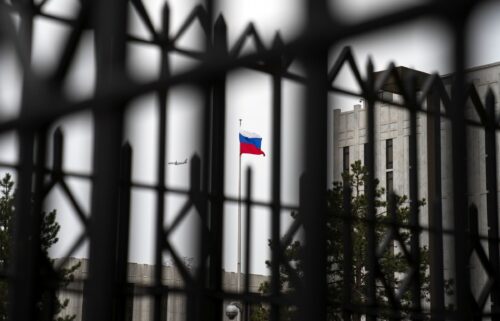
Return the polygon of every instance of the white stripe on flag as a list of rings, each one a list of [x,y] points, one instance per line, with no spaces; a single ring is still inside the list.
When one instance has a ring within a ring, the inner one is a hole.
[[[245,131],[240,131],[240,134],[248,138],[263,138],[258,134],[253,132]]]

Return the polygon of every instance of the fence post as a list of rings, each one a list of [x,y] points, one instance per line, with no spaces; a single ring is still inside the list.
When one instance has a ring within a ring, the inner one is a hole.
[[[160,321],[162,314],[168,315],[167,311],[168,307],[163,307],[166,311],[162,311],[162,303],[166,302],[168,306],[168,293],[162,293],[166,290],[162,285],[163,255],[165,203],[165,196],[163,188],[166,182],[166,157],[167,152],[166,148],[167,140],[168,94],[168,89],[164,87],[157,91],[158,99],[158,141],[157,178],[156,201],[155,224],[155,254],[154,279],[155,291],[153,305],[153,316],[155,321]],[[162,28],[160,36],[161,44],[161,53],[160,78],[165,79],[170,76],[169,46],[170,14],[169,3],[165,3],[163,7],[162,16]]]
[[[10,320],[28,321],[36,318],[37,301],[40,284],[39,270],[41,265],[40,244],[40,235],[43,181],[43,169],[45,165],[46,139],[46,128],[38,129],[26,126],[19,128],[19,155],[18,180],[13,221],[13,227],[12,246],[9,252],[11,259],[9,271],[12,276],[9,281],[9,297],[8,314]],[[30,78],[32,74],[30,61],[32,54],[32,46],[35,5],[33,0],[22,0],[17,3],[22,9],[19,14],[20,22],[17,37],[21,39],[19,43],[25,57],[18,57],[25,62],[23,73],[22,98],[19,119],[27,118],[36,108],[45,107],[43,101],[40,100],[34,84],[34,79]],[[33,162],[36,158],[36,169]],[[38,142],[34,141],[38,135]],[[37,151],[35,155],[35,144]]]
[[[377,243],[375,229],[376,214],[375,199],[375,102],[374,83],[374,67],[370,58],[367,67],[366,97],[367,109],[367,128],[368,142],[367,149],[368,155],[367,160],[368,178],[366,182],[367,210],[367,250],[366,265],[368,273],[367,282],[367,311],[366,320],[371,321],[376,320],[376,309],[377,305],[376,298],[376,265],[377,267],[376,249]]]
[[[499,229],[498,216],[497,173],[496,129],[495,98],[493,93],[490,88],[487,94],[486,99],[486,110],[488,115],[487,119],[488,123],[485,129],[486,168],[487,209],[488,235],[488,244],[489,260],[494,272],[495,278],[491,294],[491,305],[492,321],[500,321],[500,303],[499,264],[499,248],[498,239],[499,235],[498,230]]]
[[[202,161],[201,176],[202,184],[201,189],[202,195],[199,201],[199,211],[201,218],[199,246],[201,261],[206,262],[212,253],[210,248],[211,234],[209,229],[211,225],[209,215],[211,205],[209,194],[211,186],[211,168],[212,164],[211,151],[211,138],[212,117],[213,113],[212,108],[212,86],[210,80],[199,83],[203,93],[203,107],[202,116],[203,120],[201,134],[199,138],[202,143]],[[197,273],[197,278],[199,298],[199,310],[196,316],[193,320],[203,320],[207,318],[211,321],[212,301],[205,295],[207,287],[207,280],[210,281],[212,276],[210,267],[205,264],[200,264]],[[206,17],[204,24],[206,33],[205,38],[205,62],[211,61],[213,54],[213,29],[214,25],[213,20],[213,0],[205,0],[206,10]],[[208,288],[211,289],[211,284],[208,284]]]
[[[440,101],[437,89],[431,89],[427,98],[427,161],[428,165],[427,169],[428,189],[428,220],[430,229],[429,236],[429,249],[430,255],[429,260],[430,292],[431,320],[436,321],[443,320],[444,306],[443,245],[442,224],[442,203],[441,172],[441,132]]]
[[[226,95],[226,77],[225,72],[221,72],[214,76],[212,114],[212,124],[211,128],[212,132],[211,171],[211,185],[210,194],[211,198],[210,211],[210,248],[209,285],[210,290],[216,292],[221,291],[222,287],[222,263],[223,229],[224,181],[225,125]],[[226,24],[221,14],[215,22],[214,31],[214,41],[213,56],[209,59],[216,59],[222,61],[228,57],[227,30]],[[208,316],[211,321],[219,320],[222,316],[222,299],[218,298],[212,297],[212,306]]]
[[[204,246],[202,242],[206,241],[207,236],[207,232],[205,216],[205,205],[201,188],[202,184],[201,167],[201,159],[196,153],[191,157],[190,164],[190,197],[193,205],[200,217],[200,223],[197,236],[197,251],[200,262],[204,262]],[[194,288],[188,289],[187,304],[189,308],[186,312],[186,320],[188,321],[201,320],[203,315],[201,310],[203,306],[203,293],[205,284],[204,281],[205,280],[204,275],[205,264],[199,264],[197,270],[196,269]]]
[[[455,35],[454,33],[455,72],[453,85],[451,89],[452,95],[452,106],[451,115],[452,129],[452,158],[453,162],[452,169],[453,189],[454,245],[455,282],[456,316],[456,320],[461,321],[466,321],[470,320],[470,274],[468,260],[465,250],[467,247],[467,199],[468,175],[466,162],[467,152],[467,139],[465,115],[465,78],[464,74],[465,54],[465,25],[463,13],[464,7],[463,1],[459,1],[453,24]]]
[[[347,180],[345,180],[343,186],[343,204],[341,213],[336,213],[340,216],[343,226],[342,234],[343,240],[343,275],[342,318],[345,321],[350,321],[352,314],[352,293],[354,281],[353,268],[353,238],[352,234],[353,228],[352,205],[351,200],[352,190]]]
[[[132,163],[132,148],[129,143],[125,143],[121,149],[120,170],[119,210],[117,239],[116,262],[117,266],[116,281],[116,291],[117,295],[115,311],[116,320],[130,320],[125,317],[133,317],[127,315],[126,303],[133,300],[133,293],[128,293],[129,288],[128,285],[128,260],[130,216],[131,179]],[[132,294],[132,298],[128,297]]]
[[[473,202],[468,209],[468,215],[467,219],[468,223],[467,231],[469,234],[469,238],[466,243],[466,247],[465,252],[469,261],[475,251],[478,257],[481,262],[481,257],[479,251],[477,250],[481,248],[479,236],[478,210],[476,205]],[[471,319],[475,321],[482,321],[482,310],[483,306],[479,305],[476,300],[471,291],[469,295],[471,302]]]
[[[412,267],[414,273],[411,288],[411,319],[416,320],[421,319],[421,290],[420,267],[421,260],[420,253],[420,235],[419,212],[418,169],[417,119],[417,114],[418,110],[416,94],[416,80],[414,76],[410,76],[406,83],[407,87],[408,101],[410,116],[409,156],[409,166],[410,188],[409,192],[410,208],[410,218],[409,222],[411,231],[410,242],[410,247],[412,261],[415,266]]]
[[[244,302],[243,309],[243,313],[244,317],[239,320],[246,321],[251,321],[251,310],[248,301],[250,294],[250,271],[251,249],[251,244],[252,240],[251,235],[252,215],[251,217],[252,205],[252,176],[252,171],[249,166],[246,171],[246,192],[245,205],[246,209],[245,214],[245,263],[244,294],[247,300]]]
[[[89,230],[90,241],[89,258],[89,275],[86,294],[84,312],[87,321],[107,321],[116,318],[113,314],[116,295],[115,290],[115,277],[117,272],[116,251],[118,227],[120,170],[119,166],[122,142],[123,116],[120,108],[125,103],[121,101],[105,101],[101,106],[107,108],[96,108],[94,114],[95,131],[94,136],[93,168],[94,176],[92,193],[91,216]],[[127,3],[121,0],[100,1],[94,0],[92,4],[92,15],[95,28],[96,74],[96,96],[102,95],[111,84],[121,80],[125,73],[125,52]]]
[[[305,116],[305,186],[303,210],[304,234],[305,241],[303,257],[304,267],[304,275],[301,302],[301,320],[315,320],[319,321],[326,320],[327,285],[326,272],[327,253],[326,248],[326,200],[327,178],[326,162],[327,154],[327,127],[328,111],[327,107],[328,65],[328,44],[319,40],[310,48],[304,48],[302,53],[306,70],[307,78],[305,105],[307,109]],[[320,32],[322,25],[328,21],[326,0],[308,0],[307,4],[308,14],[308,33],[315,34]]]
[[[279,296],[280,291],[280,266],[281,262],[280,239],[281,212],[280,207],[281,197],[281,125],[282,103],[282,77],[281,77],[283,62],[283,58],[281,50],[283,49],[283,43],[279,34],[274,38],[273,48],[279,55],[279,59],[274,59],[271,63],[271,67],[273,71],[272,78],[273,87],[272,88],[273,110],[272,123],[273,121],[273,131],[272,167],[272,205],[271,234],[272,256],[271,260],[272,264],[271,279],[271,292],[274,297]],[[271,304],[271,321],[278,321],[280,318],[280,307],[276,304]]]

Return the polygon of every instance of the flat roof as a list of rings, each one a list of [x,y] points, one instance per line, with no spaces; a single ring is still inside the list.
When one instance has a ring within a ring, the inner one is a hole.
[[[401,80],[404,80],[411,76],[414,76],[416,80],[416,91],[420,90],[427,79],[430,75],[430,74],[403,66],[394,67]],[[382,87],[384,91],[398,94],[402,94],[401,93],[400,89],[393,75],[391,74]],[[381,77],[385,71],[386,70],[380,71],[374,73],[375,81]]]

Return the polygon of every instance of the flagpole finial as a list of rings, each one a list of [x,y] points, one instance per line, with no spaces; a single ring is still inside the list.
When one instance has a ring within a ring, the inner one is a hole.
[[[241,129],[242,119],[239,119],[239,125]]]

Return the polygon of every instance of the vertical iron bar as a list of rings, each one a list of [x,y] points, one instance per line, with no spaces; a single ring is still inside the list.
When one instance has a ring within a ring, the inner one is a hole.
[[[46,139],[45,135],[46,131],[42,129],[38,134],[35,144],[35,132],[26,128],[21,134],[20,167],[16,200],[16,209],[14,221],[15,226],[14,237],[15,237],[10,254],[11,260],[10,272],[14,276],[9,288],[10,302],[8,306],[11,310],[9,314],[11,320],[33,320],[37,318],[37,305],[39,298],[41,278],[40,271],[42,263],[40,236],[40,229],[42,222],[42,213],[43,169],[45,165]],[[35,155],[37,170],[33,167],[33,159]],[[32,184],[33,174],[36,180]],[[36,144],[36,154],[33,152]],[[35,192],[32,194],[32,187]],[[26,142],[26,146],[21,145]]]
[[[208,277],[207,272],[207,259],[210,254],[209,244],[210,240],[209,224],[209,202],[207,196],[210,190],[211,149],[211,126],[212,112],[211,107],[212,91],[212,87],[209,81],[205,81],[200,84],[203,92],[204,104],[202,114],[203,119],[201,132],[202,150],[202,193],[204,196],[200,199],[201,233],[199,248],[200,263],[198,267],[197,275],[198,297],[198,306],[197,313],[192,319],[187,321],[202,320],[210,316],[211,306],[210,302],[206,300],[205,291]],[[206,35],[205,42],[206,59],[211,59],[212,54],[213,20],[213,0],[205,0],[207,14],[205,22]]]
[[[156,290],[154,295],[153,308],[154,321],[161,321],[162,309],[163,304],[168,304],[168,293],[164,293],[165,289],[162,283],[162,273],[163,265],[162,258],[163,254],[165,203],[165,195],[163,191],[166,181],[166,172],[165,168],[166,160],[167,128],[168,89],[164,87],[157,92],[158,98],[158,144],[157,183],[156,198],[155,229],[156,227],[155,250],[154,283]],[[164,3],[162,14],[161,49],[161,54],[160,77],[164,79],[170,75],[169,50],[169,28],[170,12],[168,3]],[[169,315],[166,311],[168,307],[165,307],[165,315]]]
[[[108,101],[103,103],[107,108],[97,108],[94,113],[94,124],[95,131],[94,140],[93,165],[94,175],[91,210],[92,214],[89,230],[90,240],[89,274],[86,297],[85,316],[88,321],[103,321],[113,320],[113,314],[115,302],[114,283],[117,270],[116,254],[119,209],[120,157],[122,144],[123,114],[120,109],[126,103],[122,101]],[[95,30],[96,76],[96,95],[106,92],[109,85],[121,80],[125,73],[125,47],[127,19],[127,5],[124,1],[118,0],[103,1],[93,0],[92,5],[92,11]]]
[[[343,207],[342,205],[343,212],[337,214],[341,215],[343,226],[343,293],[342,300],[343,304],[342,313],[342,319],[345,321],[350,321],[352,314],[352,293],[354,281],[353,278],[353,251],[352,228],[353,230],[352,222],[352,207],[351,198],[352,192],[350,184],[345,179],[343,187]]]
[[[500,315],[500,265],[498,237],[499,237],[498,209],[497,178],[497,170],[496,131],[495,98],[493,93],[490,88],[487,94],[486,99],[486,109],[488,116],[485,132],[486,164],[486,178],[487,200],[488,243],[489,261],[494,272],[495,279],[491,294],[491,305],[492,321],[500,321]]]
[[[467,257],[470,261],[472,254],[477,251],[477,246],[481,246],[479,243],[479,234],[478,215],[478,211],[477,206],[473,203],[471,203],[468,209],[468,226],[467,231],[469,234],[469,241],[467,245],[468,247],[465,252],[467,253]],[[473,295],[470,296],[472,300],[470,309],[471,311],[471,319],[475,321],[480,321],[483,319],[482,315],[482,307],[478,305]]]
[[[212,133],[211,137],[212,141],[211,162],[211,187],[210,192],[211,196],[210,217],[210,251],[211,249],[209,272],[209,286],[212,291],[217,292],[222,289],[222,258],[223,236],[223,216],[224,204],[223,200],[224,186],[225,121],[226,99],[226,76],[223,71],[214,76],[213,92],[212,125]],[[214,25],[214,53],[211,59],[223,61],[227,58],[228,53],[227,34],[227,29],[226,24],[221,14]],[[212,297],[212,305],[209,314],[209,319],[214,321],[220,319],[222,315],[222,299],[214,297]]]
[[[390,229],[393,236],[399,233],[399,226],[400,222],[397,215],[397,197],[393,190],[387,196],[387,212],[390,224],[391,224]],[[391,308],[389,320],[392,321],[396,321],[401,320],[401,305],[390,296],[388,295],[389,301]],[[390,252],[391,250],[391,255],[394,259],[394,242],[390,242],[391,246]],[[392,291],[397,290],[395,289],[391,289]],[[418,274],[418,268],[417,271]]]
[[[375,196],[375,102],[374,83],[374,72],[372,62],[370,58],[367,68],[367,81],[365,90],[367,109],[367,115],[368,143],[367,147],[368,157],[368,178],[366,182],[367,208],[367,222],[368,226],[367,233],[366,265],[368,273],[366,285],[367,289],[367,321],[376,321],[376,309],[377,305],[376,300],[376,241],[375,227],[376,219]]]
[[[207,277],[207,259],[210,253],[209,246],[210,234],[209,236],[208,198],[207,196],[209,191],[210,181],[210,153],[211,111],[211,86],[207,83],[202,83],[202,87],[204,99],[203,120],[203,125],[201,141],[203,142],[202,152],[203,156],[202,169],[202,196],[200,200],[200,213],[201,221],[200,226],[201,230],[199,242],[199,249],[200,263],[198,267],[197,276],[199,305],[201,310],[193,320],[201,320],[208,314],[204,314],[210,306],[205,305],[205,289]]]
[[[55,311],[55,303],[59,278],[48,257],[42,256],[40,264],[43,271],[46,271],[46,275],[49,279],[44,282],[48,284],[47,288],[40,290],[45,292],[40,302],[41,306],[41,315],[39,316],[40,320],[53,320]],[[64,136],[60,126],[54,131],[53,138],[53,151],[52,180],[58,180],[62,179],[64,146]],[[44,187],[43,182],[44,178],[43,169],[45,166],[45,153],[38,153],[39,160],[36,162],[38,175],[40,175],[41,180],[38,184]],[[42,211],[42,204],[39,204],[39,210],[34,210],[35,214]],[[44,145],[42,149],[47,148]],[[42,215],[42,223],[44,219]]]
[[[250,276],[251,244],[251,227],[252,221],[251,217],[252,195],[252,172],[251,168],[247,168],[246,179],[246,197],[245,201],[246,211],[245,224],[246,222],[245,233],[245,268],[244,291],[245,297],[244,310],[245,316],[244,321],[250,321],[250,307],[248,303],[248,299],[250,286]]]
[[[205,102],[204,101],[202,138],[203,144],[202,183],[202,187],[199,212],[201,220],[200,225],[201,232],[199,242],[199,254],[200,260],[197,273],[198,298],[199,308],[196,315],[191,319],[187,321],[204,320],[208,316],[212,305],[206,299],[206,289],[208,276],[207,273],[207,259],[210,255],[210,232],[209,227],[210,223],[209,218],[209,200],[208,195],[210,183],[210,142],[211,102],[211,87],[204,82],[203,87]]]
[[[465,53],[465,1],[459,1],[455,8],[456,12],[453,16],[454,40],[454,59],[455,75],[454,83],[452,87],[452,102],[453,110],[451,111],[452,117],[452,148],[453,170],[453,200],[454,222],[454,256],[456,288],[456,320],[461,321],[466,321],[471,319],[469,299],[470,288],[469,267],[469,260],[466,251],[468,242],[467,237],[467,190],[468,184],[466,158],[467,152],[466,139],[465,106],[465,82],[464,75]]]
[[[301,217],[304,221],[304,236],[305,240],[303,257],[304,267],[303,290],[301,294],[302,310],[301,320],[326,320],[326,304],[327,290],[326,267],[326,199],[327,177],[326,163],[327,137],[327,89],[328,79],[327,75],[328,45],[319,39],[311,48],[304,48],[303,54],[307,78],[307,84],[305,120],[305,171],[304,212]],[[326,0],[309,0],[307,4],[308,32],[312,34],[320,34],[323,25],[328,21]]]
[[[439,321],[443,320],[444,306],[444,276],[443,257],[442,212],[441,162],[441,132],[440,101],[437,89],[432,89],[427,97],[427,158],[428,166],[427,170],[428,186],[428,220],[430,229],[429,236],[429,265],[430,291],[431,321]]]
[[[125,143],[121,149],[120,168],[119,210],[117,240],[116,263],[117,267],[116,280],[116,286],[117,296],[115,312],[116,320],[126,320],[127,310],[126,304],[130,301],[127,291],[128,287],[128,263],[130,212],[131,184],[132,158],[132,149],[129,143]]]
[[[282,102],[282,80],[281,76],[282,70],[283,58],[280,54],[279,58],[272,62],[273,73],[272,77],[273,85],[272,91],[273,115],[272,117],[273,125],[272,176],[272,207],[271,230],[271,246],[272,244],[271,255],[272,268],[271,275],[271,292],[273,297],[277,298],[281,291],[280,286],[281,282],[280,277],[280,265],[281,259],[280,246],[281,202],[281,126]],[[271,307],[271,321],[278,321],[280,318],[280,308],[278,304],[272,302]],[[283,43],[278,33],[274,39],[273,50],[280,51],[283,47]]]
[[[199,156],[195,154],[191,159],[190,164],[191,164],[190,173],[190,196],[194,205],[200,216],[201,220],[200,229],[199,227],[198,234],[201,242],[207,239],[204,201],[201,190],[202,186],[201,165],[201,160]],[[195,285],[196,289],[188,289],[187,306],[189,307],[186,312],[186,320],[196,320],[199,316],[201,312],[200,310],[202,306],[200,304],[204,283],[200,282],[203,280],[203,271],[205,268],[204,253],[203,244],[199,244],[199,264],[196,272]]]
[[[41,177],[37,174],[35,190],[35,204],[32,203],[33,178],[34,170],[33,162],[36,132],[34,128],[23,127],[19,131],[19,155],[18,188],[16,195],[16,204],[13,222],[13,240],[9,253],[11,260],[8,270],[12,276],[9,280],[9,303],[8,308],[9,320],[31,321],[36,317],[37,289],[39,284],[37,278],[40,265],[40,229],[41,219],[40,212],[36,212],[41,202],[39,198],[41,194],[38,187]],[[20,41],[25,52],[21,53],[31,60],[32,50],[33,24],[34,5],[32,0],[24,0],[17,3],[23,9],[20,13],[20,25],[19,36],[24,37]],[[28,116],[33,112],[36,93],[37,89],[29,77],[31,70],[23,70],[22,98],[20,118]],[[37,148],[37,161],[40,161],[41,153],[45,153],[45,136],[42,131],[39,136],[39,140]]]
[[[196,315],[191,319],[188,318],[188,321],[203,320],[207,315],[211,305],[206,303],[205,290],[207,279],[207,259],[209,256],[210,251],[209,246],[210,239],[208,209],[208,198],[210,171],[210,114],[211,116],[210,107],[211,90],[209,84],[202,84],[203,88],[205,100],[205,104],[203,112],[203,128],[202,132],[203,150],[202,186],[201,194],[199,202],[200,226],[201,232],[198,246],[200,259],[197,272],[198,302],[199,309],[196,310]]]
[[[411,299],[411,320],[416,320],[420,319],[421,305],[421,291],[420,268],[421,259],[420,256],[420,231],[419,218],[418,165],[417,157],[418,153],[417,136],[417,115],[418,109],[416,95],[416,79],[412,77],[406,81],[407,89],[410,118],[409,154],[409,187],[410,215],[409,224],[411,229],[410,242],[410,250],[413,266],[409,267],[414,271],[412,283],[410,291]]]
[[[42,215],[43,209],[43,193],[45,177],[44,176],[44,170],[46,163],[46,150],[47,128],[45,126],[38,131],[35,144],[36,154],[36,165],[33,194],[31,199],[32,203],[32,216],[33,222],[31,238],[31,246],[34,253],[34,263],[37,269],[34,274],[37,278],[32,286],[39,291],[35,293],[35,299],[38,303],[41,298],[41,293],[46,291],[51,294],[55,294],[55,289],[46,284],[55,279],[49,280],[42,280],[41,277],[53,277],[53,268],[47,257],[44,257],[41,246],[41,227],[44,219]],[[38,309],[47,311],[51,317],[53,302],[48,302],[49,306],[41,307]],[[42,271],[45,270],[47,274],[43,275],[40,271]],[[41,285],[45,282],[45,288]]]
[[[53,165],[52,169],[53,171],[52,176],[53,174],[53,179],[57,180],[62,178],[63,164],[63,149],[64,141],[63,132],[59,126],[54,132],[53,139]]]

